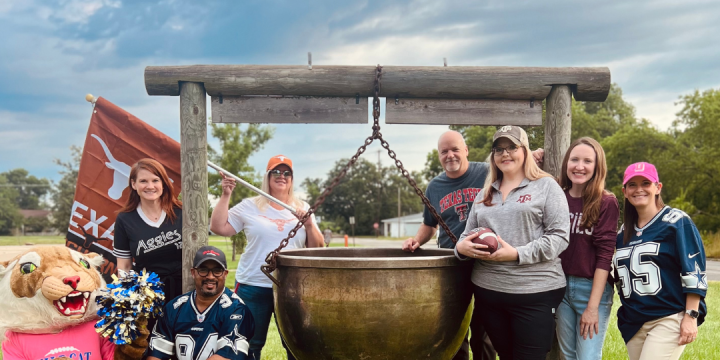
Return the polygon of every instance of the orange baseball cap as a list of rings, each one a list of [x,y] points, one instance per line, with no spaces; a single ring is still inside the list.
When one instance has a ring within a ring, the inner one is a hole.
[[[272,170],[273,169],[279,165],[283,164],[289,166],[292,171],[293,169],[292,160],[291,160],[287,157],[283,155],[277,155],[272,157],[269,161],[267,166],[266,171]]]

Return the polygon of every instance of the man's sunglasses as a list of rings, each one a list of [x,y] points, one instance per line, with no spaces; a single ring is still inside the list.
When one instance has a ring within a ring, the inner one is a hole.
[[[215,277],[219,277],[223,275],[225,270],[221,268],[216,268],[211,269],[205,268],[197,268],[196,270],[198,274],[202,277],[204,277],[208,276],[211,271]]]
[[[285,177],[285,178],[289,178],[293,176],[293,175],[292,171],[283,171],[275,169],[269,171],[269,174],[276,178],[280,177],[281,175]]]

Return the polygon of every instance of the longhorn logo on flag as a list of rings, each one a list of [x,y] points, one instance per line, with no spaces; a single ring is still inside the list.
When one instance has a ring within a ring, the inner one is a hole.
[[[94,252],[101,254],[105,260],[100,269],[107,281],[116,268],[116,259],[112,252],[114,226],[117,212],[125,203],[129,195],[129,175],[132,164],[143,158],[152,158],[160,162],[165,168],[174,186],[179,193],[181,184],[180,178],[181,168],[179,143],[146,123],[103,98],[97,98],[84,146],[66,240],[66,246],[83,253]]]

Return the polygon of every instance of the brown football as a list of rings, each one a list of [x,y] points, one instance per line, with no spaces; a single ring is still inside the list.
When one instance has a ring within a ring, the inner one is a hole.
[[[478,233],[477,237],[472,239],[473,243],[489,246],[483,250],[488,252],[492,254],[500,247],[500,245],[497,239],[497,236],[491,229],[483,227],[473,229],[470,233]]]

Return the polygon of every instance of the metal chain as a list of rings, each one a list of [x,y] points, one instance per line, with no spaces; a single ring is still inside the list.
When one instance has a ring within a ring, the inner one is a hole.
[[[366,138],[363,145],[359,147],[357,151],[330,184],[322,193],[307,212],[300,218],[296,226],[289,232],[287,237],[281,241],[279,247],[268,254],[266,258],[266,265],[261,266],[261,271],[273,281],[277,286],[281,286],[279,282],[271,273],[277,268],[277,257],[279,253],[289,242],[308,219],[319,207],[325,200],[325,199],[346,175],[348,171],[356,162],[366,149],[375,139],[379,139],[382,147],[386,149],[390,158],[394,160],[396,166],[421,199],[432,215],[438,222],[454,243],[458,240],[431,204],[425,195],[418,187],[416,182],[411,178],[410,174],[404,167],[401,161],[397,159],[394,151],[390,149],[388,142],[384,140],[380,131],[379,119],[380,115],[380,103],[379,96],[382,71],[382,67],[378,65],[375,72],[374,92],[373,103],[373,118],[372,135]]]
[[[414,179],[410,175],[410,174],[404,167],[401,161],[397,159],[394,151],[390,149],[388,142],[383,139],[381,133],[379,137],[382,147],[386,149],[390,158],[394,160],[396,166],[400,171],[403,176],[407,179],[408,183],[412,186],[416,193],[422,200],[424,204],[431,214],[453,242],[453,243],[457,243],[457,238],[449,228],[448,226],[437,212],[423,192],[423,191],[419,189]]]

